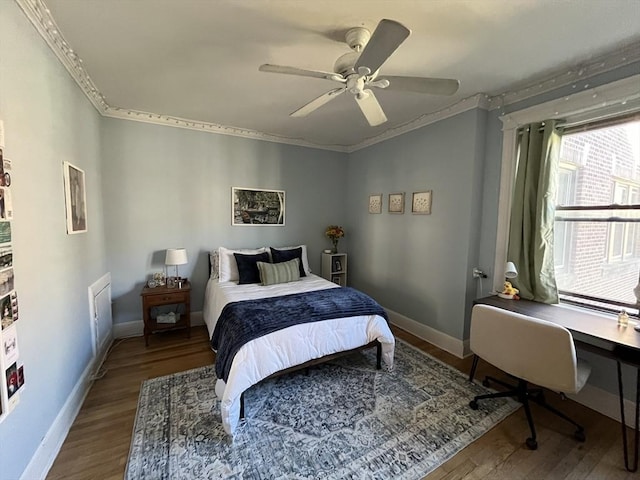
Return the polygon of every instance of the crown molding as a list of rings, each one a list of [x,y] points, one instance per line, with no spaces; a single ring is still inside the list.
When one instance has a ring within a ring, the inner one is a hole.
[[[15,0],[28,18],[100,114],[107,117],[124,119],[207,132],[319,149],[350,153],[475,108],[495,110],[573,83],[576,89],[581,79],[586,82],[580,86],[583,90],[589,87],[588,78],[640,60],[640,42],[636,42],[619,49],[615,52],[595,58],[572,67],[526,83],[515,89],[491,96],[480,93],[464,99],[449,107],[422,116],[353,145],[338,145],[318,144],[302,138],[293,138],[247,129],[145,112],[110,106],[85,69],[82,60],[71,47],[60,32],[48,8],[43,0]]]
[[[478,94],[463,99],[452,105],[438,111],[423,115],[411,121],[388,130],[381,134],[367,139],[357,144],[347,147],[347,152],[350,153],[389,139],[440,121],[472,109],[479,108],[488,109],[489,105],[488,101],[489,97],[484,94]]]
[[[585,89],[589,87],[588,79],[596,75],[601,74],[632,63],[640,61],[640,42],[634,42],[617,50],[564,69],[555,70],[553,73],[530,80],[513,89],[489,97],[489,110],[495,110],[562,87],[572,84],[574,89]],[[583,80],[584,84],[578,85]]]
[[[513,130],[529,123],[543,121],[549,119],[561,119],[567,124],[574,124],[587,120],[591,121],[609,116],[638,111],[640,107],[640,74],[638,74],[603,85],[587,89],[583,89],[578,92],[568,96],[562,97],[501,116],[504,131]]]
[[[265,133],[254,130],[228,126],[177,117],[158,114],[116,107],[107,107],[102,114],[107,117],[129,120],[200,131],[203,132],[234,136],[265,141],[334,151],[343,152],[348,152],[347,147],[339,145],[329,145],[319,144],[300,138],[294,138]]]
[[[32,23],[45,41],[67,70],[97,110],[102,114],[107,110],[108,105],[104,96],[99,90],[83,66],[83,61],[75,52],[64,38],[54,20],[49,9],[42,0],[15,0],[27,17]]]
[[[106,106],[102,112],[103,116],[142,122],[219,134],[306,147],[340,152],[349,153],[383,141],[475,108],[489,109],[488,95],[477,94],[460,101],[453,105],[435,112],[423,115],[411,121],[354,145],[320,144],[301,138],[294,138],[265,133],[259,131],[176,117],[117,107]]]

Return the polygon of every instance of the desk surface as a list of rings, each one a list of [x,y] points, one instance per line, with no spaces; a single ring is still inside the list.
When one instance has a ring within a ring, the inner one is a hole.
[[[611,315],[593,313],[583,309],[574,308],[562,305],[551,305],[525,300],[513,300],[503,299],[497,296],[489,296],[477,300],[473,303],[490,305],[525,315],[559,324],[570,330],[592,338],[595,342],[604,341],[610,344],[610,351],[614,356],[637,366],[640,365],[640,332],[635,331],[631,324],[627,327],[618,327],[616,318]],[[581,346],[587,342],[580,341]]]

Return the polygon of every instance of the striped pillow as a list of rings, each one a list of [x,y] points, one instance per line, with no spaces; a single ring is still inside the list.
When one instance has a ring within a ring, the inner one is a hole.
[[[262,285],[268,285],[298,281],[300,278],[299,259],[296,258],[289,261],[274,264],[263,262],[257,262],[257,265],[259,272]]]

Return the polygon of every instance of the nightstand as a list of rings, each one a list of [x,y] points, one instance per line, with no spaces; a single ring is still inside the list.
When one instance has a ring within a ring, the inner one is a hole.
[[[161,331],[180,329],[186,328],[190,339],[190,293],[191,287],[189,282],[184,281],[181,288],[169,288],[165,286],[150,288],[145,286],[141,292],[143,312],[144,330],[145,345],[148,346],[148,338],[150,334]],[[175,306],[174,310],[180,310],[180,315],[179,320],[174,323],[170,323],[159,322],[159,317],[164,317],[165,321],[168,319],[168,315],[162,313],[162,310],[167,310],[169,306]],[[157,307],[168,307],[163,309]]]
[[[322,277],[335,283],[341,286],[347,286],[347,253],[322,253],[322,261],[321,268]]]

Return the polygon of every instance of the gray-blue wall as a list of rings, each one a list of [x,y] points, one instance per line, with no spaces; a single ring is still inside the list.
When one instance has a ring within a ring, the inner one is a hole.
[[[107,263],[112,274],[113,310],[115,323],[141,320],[140,290],[151,272],[163,270],[165,248],[182,247],[187,249],[190,264],[180,267],[180,274],[192,279],[192,311],[202,310],[208,267],[207,252],[220,246],[233,247],[280,246],[307,244],[311,271],[320,272],[320,252],[331,245],[324,235],[326,225],[346,223],[346,154],[122,120],[104,119],[102,126],[102,156],[104,168],[101,177],[104,194]],[[286,224],[282,227],[231,227],[231,190],[232,186],[284,190],[286,194]]]
[[[477,247],[481,206],[482,170],[484,154],[485,110],[472,110],[352,153],[348,163],[348,229],[351,233],[349,247],[350,260],[349,267],[352,284],[371,295],[387,308],[458,339],[463,338],[470,268],[477,260]],[[415,215],[411,213],[411,193],[432,190],[432,215]],[[388,193],[405,192],[405,214],[388,214]],[[382,214],[369,214],[367,207],[369,194],[384,193]]]
[[[92,357],[92,347],[87,287],[108,270],[104,243],[103,210],[100,177],[100,117],[58,60],[14,2],[0,1],[0,118],[4,120],[5,140],[4,155],[12,160],[12,186],[14,217],[12,223],[15,283],[19,305],[19,319],[16,323],[20,361],[24,364],[25,384],[17,408],[0,423],[0,479],[18,479],[56,418]],[[63,177],[63,161],[69,161],[85,171],[87,188],[88,234],[66,235]],[[4,383],[4,371],[0,375]]]

